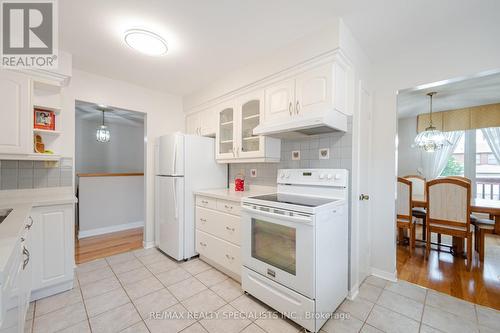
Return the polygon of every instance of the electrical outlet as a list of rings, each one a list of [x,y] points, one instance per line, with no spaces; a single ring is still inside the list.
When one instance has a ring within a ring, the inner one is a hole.
[[[291,152],[292,154],[292,160],[300,160],[300,151],[293,151]]]
[[[253,178],[257,177],[257,169],[250,169],[250,176]]]

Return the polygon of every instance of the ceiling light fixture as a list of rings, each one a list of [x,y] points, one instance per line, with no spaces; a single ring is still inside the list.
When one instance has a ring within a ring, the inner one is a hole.
[[[102,111],[102,122],[101,126],[98,127],[96,133],[96,139],[99,143],[100,142],[106,143],[110,141],[110,133],[109,128],[105,125],[104,118],[104,114],[105,110],[103,108]]]
[[[147,30],[141,29],[130,29],[125,32],[124,36],[124,40],[127,45],[132,48],[142,53],[153,56],[160,56],[166,54],[168,50],[166,41],[159,35]]]
[[[415,146],[422,149],[427,152],[433,152],[439,150],[445,146],[450,145],[451,143],[442,132],[434,127],[432,121],[432,117],[433,107],[432,103],[433,97],[437,92],[431,92],[427,94],[430,98],[430,117],[429,126],[423,131],[418,134],[415,139]]]

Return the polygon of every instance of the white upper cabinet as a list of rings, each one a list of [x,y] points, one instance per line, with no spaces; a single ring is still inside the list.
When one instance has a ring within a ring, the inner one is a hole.
[[[216,158],[220,163],[257,162],[278,162],[280,159],[280,140],[275,138],[270,138],[253,134],[254,128],[258,126],[261,120],[263,107],[264,93],[261,89],[240,96],[231,101],[218,106],[218,125],[216,137]]]
[[[201,121],[200,128],[201,134],[202,136],[206,136],[215,137],[216,132],[217,128],[217,115],[215,109],[212,108],[201,112],[201,118],[200,116]]]
[[[190,114],[186,116],[186,133],[188,134],[195,135],[199,135],[200,117],[198,113],[194,114]]]
[[[318,114],[323,112],[328,109],[333,107],[332,90],[332,72],[333,64],[327,64],[327,65],[316,68],[301,74],[296,77],[295,84],[295,101],[294,110],[297,115],[302,116],[300,115]]]
[[[315,67],[292,77],[270,85],[265,90],[265,106],[263,123],[267,125],[287,122],[297,117],[307,118],[325,114],[330,111],[334,110],[347,114],[346,105],[347,96],[346,91],[347,80],[346,69],[340,62],[335,61]]]
[[[0,69],[0,154],[26,154],[31,152],[31,136],[30,129],[31,125],[30,110],[30,81],[28,77],[24,75],[6,71]]]
[[[273,122],[285,119],[292,115],[295,99],[295,79],[289,79],[270,86],[265,89],[265,122]]]
[[[217,121],[216,144],[216,159],[220,160],[237,159],[237,150],[236,152],[238,138],[237,133],[237,125],[235,108],[233,100],[226,103],[220,104],[217,108]]]
[[[205,136],[210,137],[214,137],[216,132],[217,124],[217,115],[215,109],[212,108],[186,116],[186,133],[188,134]]]

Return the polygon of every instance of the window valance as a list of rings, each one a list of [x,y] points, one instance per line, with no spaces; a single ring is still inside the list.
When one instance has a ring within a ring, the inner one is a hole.
[[[485,105],[453,110],[438,112],[433,112],[433,125],[438,129],[444,132],[493,127],[500,127],[500,103]],[[429,113],[420,114],[417,119],[417,132],[419,133],[425,130],[429,125]]]

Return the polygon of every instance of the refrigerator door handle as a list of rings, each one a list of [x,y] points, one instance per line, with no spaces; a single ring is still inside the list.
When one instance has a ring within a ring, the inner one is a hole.
[[[174,204],[175,218],[177,221],[178,217],[178,211],[177,198],[176,187],[177,178],[175,177],[173,177],[173,198]]]
[[[173,175],[176,175],[176,167],[177,149],[177,138],[178,137],[174,136],[174,143],[173,158],[173,162],[172,169]]]

